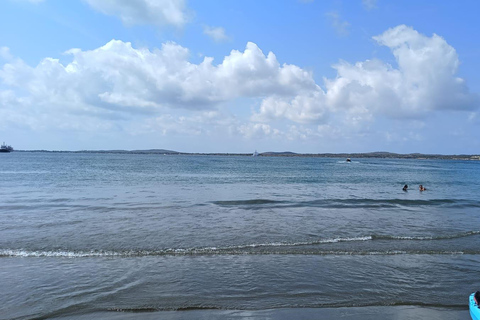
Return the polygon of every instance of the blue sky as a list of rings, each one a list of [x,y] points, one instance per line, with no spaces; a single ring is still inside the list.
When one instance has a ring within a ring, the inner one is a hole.
[[[478,154],[480,147],[480,90],[479,1],[297,0],[284,1],[142,0],[2,0],[0,5],[0,139],[21,150],[146,149],[159,148],[188,152],[217,152],[290,151],[304,153],[386,151],[404,153]]]

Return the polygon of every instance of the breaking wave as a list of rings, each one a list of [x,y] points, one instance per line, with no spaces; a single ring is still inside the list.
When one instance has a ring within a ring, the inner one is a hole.
[[[150,256],[177,256],[228,255],[265,255],[270,254],[289,255],[293,254],[316,255],[387,255],[410,254],[479,254],[480,251],[464,250],[455,251],[447,250],[370,250],[366,249],[350,250],[340,250],[342,249],[328,250],[313,247],[317,245],[347,242],[378,241],[429,241],[446,240],[466,237],[480,235],[480,231],[467,231],[467,232],[438,236],[408,236],[374,235],[358,237],[321,239],[311,241],[295,242],[278,242],[246,244],[242,245],[218,247],[178,248],[171,248],[155,250],[37,250],[15,249],[0,249],[0,257],[48,257],[75,258],[98,257],[127,257]]]
[[[38,257],[69,258],[77,258],[100,257],[111,258],[116,257],[120,258],[135,257],[158,256],[196,256],[219,255],[323,255],[327,256],[336,255],[409,255],[447,255],[480,254],[480,250],[476,251],[471,250],[457,251],[427,250],[396,250],[374,251],[362,251],[332,250],[328,251],[322,250],[304,250],[300,251],[296,250],[274,251],[258,252],[260,251],[242,251],[228,250],[206,249],[182,250],[159,250],[149,251],[145,250],[137,251],[37,251],[15,250],[0,250],[0,257],[25,257],[23,258]]]

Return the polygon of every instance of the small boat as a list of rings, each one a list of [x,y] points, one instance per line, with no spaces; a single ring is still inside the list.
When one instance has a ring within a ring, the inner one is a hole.
[[[255,152],[251,155],[254,157],[258,156],[259,155],[256,149]]]
[[[351,160],[352,159],[348,158],[347,157],[346,162],[351,162]]]
[[[5,144],[5,143],[4,141],[0,148],[0,152],[9,152],[13,151],[13,148],[10,146]]]
[[[476,300],[475,297],[475,295],[480,296],[480,293],[477,291],[476,293],[472,293],[469,298],[469,307],[470,313],[472,320],[480,320],[480,310],[479,305]]]

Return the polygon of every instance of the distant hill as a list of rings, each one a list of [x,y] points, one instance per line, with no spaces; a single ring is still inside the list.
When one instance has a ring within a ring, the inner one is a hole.
[[[353,159],[368,158],[379,158],[402,159],[434,159],[457,160],[473,160],[480,161],[480,155],[468,155],[464,154],[460,155],[424,154],[418,153],[402,154],[379,151],[381,152],[357,153],[329,153],[307,154],[296,153],[288,151],[280,152],[274,152],[270,151],[268,152],[259,153],[258,156],[267,157],[309,157],[332,158],[349,158]],[[210,156],[214,155],[223,156],[252,156],[252,153],[188,153],[162,149],[148,149],[144,150],[92,150],[70,151],[59,151],[37,150],[25,151],[27,150],[18,150],[15,152],[46,152],[69,153],[102,153],[135,154],[183,155],[201,155]]]
[[[149,149],[145,150],[89,150],[67,151],[44,150],[16,150],[19,152],[44,152],[65,153],[101,153],[124,154],[180,154],[180,152],[170,150],[162,149]]]
[[[148,153],[155,154],[179,154],[180,152],[170,150],[162,149],[149,149],[145,150],[133,150],[129,152],[131,153],[135,153],[150,154]]]
[[[91,151],[87,150],[81,151],[76,151],[78,152],[99,153],[121,153],[142,154],[179,154],[179,152],[170,150],[162,149],[148,149],[144,150],[107,150]]]
[[[268,152],[260,153],[260,155],[269,156],[291,156],[300,155],[298,154],[293,152],[285,151],[283,152]]]
[[[258,154],[261,156],[280,156],[291,157],[295,156],[302,157],[311,157],[334,158],[349,158],[353,159],[358,158],[379,158],[402,159],[434,159],[457,160],[480,160],[480,155],[452,155],[430,154],[413,153],[409,154],[401,154],[381,151],[377,152],[361,153],[329,153],[307,154],[300,154],[292,152],[286,151],[284,152],[266,152]]]

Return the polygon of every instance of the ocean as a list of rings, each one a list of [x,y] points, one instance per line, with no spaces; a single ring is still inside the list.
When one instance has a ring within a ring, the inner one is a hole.
[[[392,319],[468,319],[468,296],[480,288],[480,162],[441,160],[351,159],[304,157],[271,157],[85,153],[13,152],[0,155],[0,319]],[[421,183],[428,189],[422,192],[417,188]],[[410,185],[408,191],[401,191],[404,184]]]

